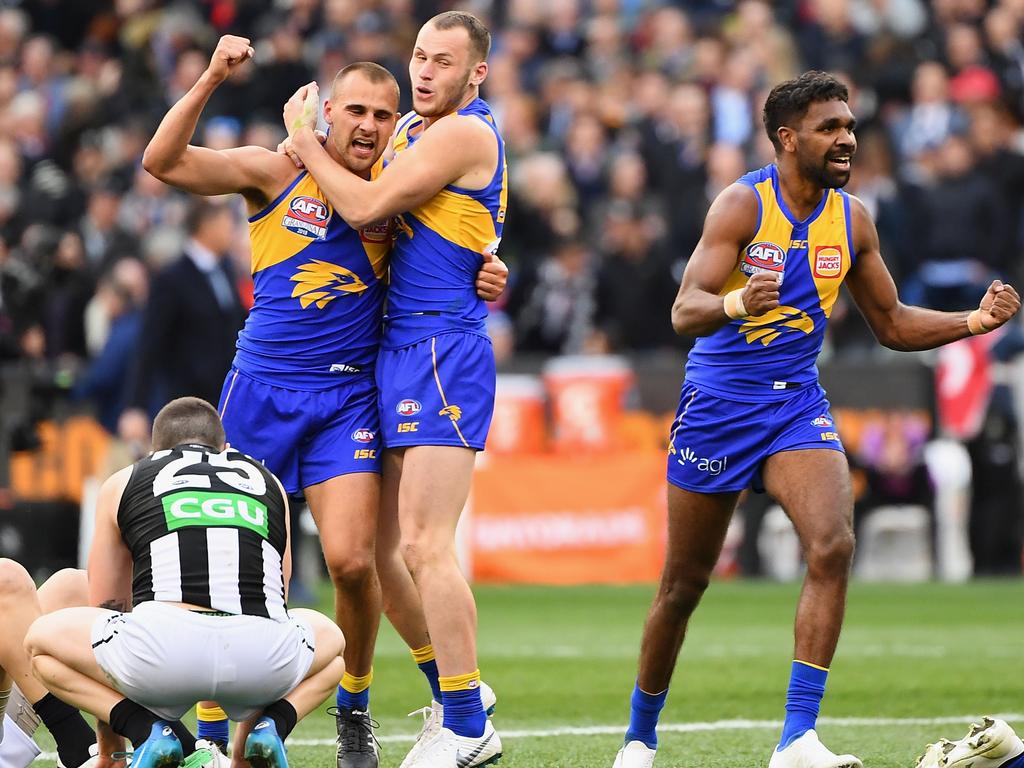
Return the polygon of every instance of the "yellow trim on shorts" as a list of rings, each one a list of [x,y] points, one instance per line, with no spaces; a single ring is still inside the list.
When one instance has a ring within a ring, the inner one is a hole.
[[[445,409],[448,409],[448,403],[440,381],[436,357],[436,337],[431,337],[431,346],[433,370],[435,381]],[[463,444],[466,448],[470,448],[455,419],[449,416],[451,423]]]

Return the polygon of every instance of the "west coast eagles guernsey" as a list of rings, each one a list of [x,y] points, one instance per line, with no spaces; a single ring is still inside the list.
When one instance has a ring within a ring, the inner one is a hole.
[[[471,190],[449,185],[428,201],[402,216],[392,255],[383,344],[384,348],[400,348],[445,331],[467,331],[485,335],[486,304],[476,295],[475,280],[484,252],[496,253],[502,234],[507,202],[507,173],[503,142],[486,101],[478,98],[457,113],[478,117],[493,131],[498,143],[498,161],[491,182],[482,190]],[[413,112],[399,123],[393,144],[396,155],[405,150],[417,140],[424,119]]]
[[[702,389],[723,398],[738,400],[779,400],[792,396],[793,390],[817,383],[816,360],[823,344],[825,326],[839,294],[840,286],[855,260],[849,196],[840,189],[826,189],[818,206],[805,220],[798,220],[788,209],[780,191],[777,167],[773,164],[743,176],[738,182],[752,188],[758,199],[758,221],[753,240],[741,251],[738,262],[720,294],[743,287],[751,275],[762,270],[776,273],[781,277],[780,306],[763,316],[733,320],[709,336],[699,338],[689,356],[685,378]]]
[[[249,219],[255,302],[238,340],[234,366],[256,380],[284,388],[312,391],[330,389],[353,375],[372,373],[378,350],[385,275],[392,235],[387,223],[354,229],[336,213],[310,174],[303,172],[265,209]]]

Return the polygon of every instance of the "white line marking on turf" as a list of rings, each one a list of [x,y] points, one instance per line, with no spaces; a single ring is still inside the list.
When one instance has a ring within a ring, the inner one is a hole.
[[[962,715],[931,718],[898,718],[820,717],[817,722],[821,725],[843,727],[881,727],[908,725],[921,726],[956,724],[967,724],[981,719],[982,715]],[[663,724],[658,725],[659,732],[685,733],[690,732],[770,729],[780,729],[784,723],[780,720],[753,720],[735,719],[706,722]],[[617,735],[625,732],[625,724],[599,726],[565,726],[547,729],[499,731],[501,739],[534,738],[569,736]],[[334,746],[336,739],[293,738],[286,743],[291,746]],[[378,741],[385,743],[413,742],[416,736],[412,734],[397,734],[378,737]],[[1002,713],[988,716],[1010,721],[1024,721],[1024,713]],[[55,761],[58,753],[44,752],[37,759]]]

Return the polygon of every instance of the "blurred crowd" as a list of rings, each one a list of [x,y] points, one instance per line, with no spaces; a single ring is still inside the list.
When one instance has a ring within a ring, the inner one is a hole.
[[[760,108],[771,85],[809,68],[828,69],[849,83],[860,145],[849,190],[862,198],[878,223],[884,255],[906,300],[948,310],[974,307],[991,278],[1019,279],[1024,232],[1024,0],[798,0],[791,2],[700,0],[663,4],[650,0],[468,0],[460,6],[485,18],[495,38],[483,95],[493,106],[507,143],[511,188],[502,254],[513,270],[509,289],[490,317],[499,355],[685,349],[669,325],[669,309],[711,199],[744,172],[772,161],[772,149],[760,124]],[[194,141],[220,149],[249,143],[274,148],[282,137],[281,106],[295,88],[313,79],[326,84],[347,61],[370,58],[393,70],[403,87],[403,110],[409,107],[406,65],[419,24],[448,5],[418,0],[36,0],[22,3],[0,2],[0,360],[48,360],[62,370],[76,397],[91,398],[110,430],[124,406],[146,406],[162,341],[151,333],[155,288],[168,270],[199,248],[227,322],[237,329],[251,294],[244,213],[234,202],[203,210],[141,170],[140,155],[161,116],[199,77],[220,34],[250,36],[257,55],[217,91],[201,122]],[[828,343],[831,354],[868,354],[875,344],[849,304],[839,303]]]

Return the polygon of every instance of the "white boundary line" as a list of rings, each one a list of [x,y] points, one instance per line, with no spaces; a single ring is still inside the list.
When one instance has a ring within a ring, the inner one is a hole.
[[[973,721],[980,721],[981,715],[962,715],[930,718],[875,718],[853,717],[820,717],[817,724],[828,726],[847,727],[929,726],[933,725],[968,724]],[[781,729],[782,720],[754,720],[734,719],[706,722],[663,724],[658,725],[659,733],[688,733],[693,732],[774,729]],[[614,725],[573,727],[565,726],[547,729],[521,730],[503,730],[499,732],[502,739],[537,738],[568,736],[619,735],[625,733],[625,723]],[[288,745],[305,747],[316,746],[332,746],[336,743],[335,739],[323,738],[318,739],[296,738],[287,740]],[[407,734],[384,735],[377,740],[383,743],[408,743],[414,741],[415,735]],[[1002,713],[989,716],[1009,721],[1024,721],[1024,713]],[[44,752],[37,759],[56,761],[56,753]]]

